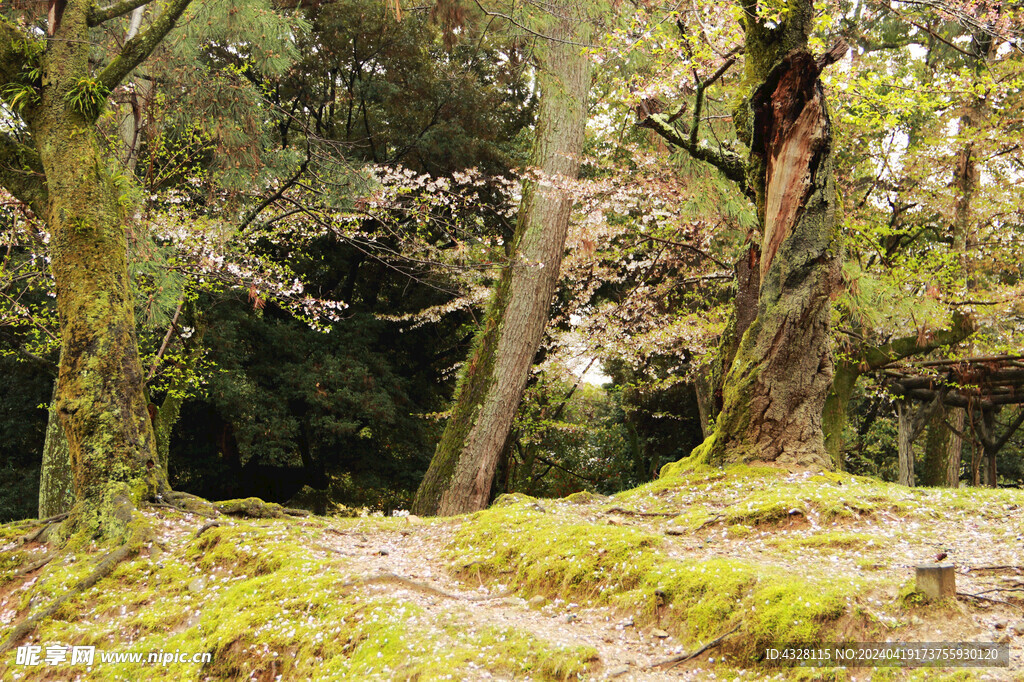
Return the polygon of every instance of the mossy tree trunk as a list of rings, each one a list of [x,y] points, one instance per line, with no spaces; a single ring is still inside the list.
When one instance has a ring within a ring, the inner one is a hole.
[[[966,425],[966,410],[956,407],[948,410],[947,414],[952,428],[950,432],[950,442],[948,447],[947,466],[945,482],[945,486],[951,488],[958,488],[960,484],[960,475],[963,447],[963,436]]]
[[[68,444],[56,405],[57,394],[55,381],[54,393],[48,412],[48,419],[41,464],[38,509],[39,518],[47,518],[71,511],[74,501],[74,481]]]
[[[757,3],[743,0],[745,40],[745,77],[750,93],[736,110],[739,131],[751,147],[745,170],[746,182],[754,198],[762,227],[760,255],[760,286],[756,317],[744,334],[723,382],[723,407],[712,436],[693,452],[693,457],[717,464],[734,461],[768,461],[819,468],[832,468],[822,436],[822,409],[833,378],[829,340],[830,301],[837,285],[839,254],[837,208],[839,201],[834,179],[831,126],[825,95],[818,76],[823,67],[845,52],[845,46],[819,61],[808,52],[807,42],[815,14],[810,0],[792,2],[784,19],[778,25],[759,16]]]
[[[925,449],[920,480],[921,484],[928,486],[958,488],[959,484],[963,439],[960,434],[964,434],[966,411],[957,407],[947,407],[934,416],[928,426],[925,442]]]
[[[97,74],[90,63],[90,27],[133,11],[133,3],[122,3],[101,11],[88,2],[51,2],[46,39],[39,38],[6,19],[0,19],[0,79],[27,94],[18,110],[26,129],[22,141],[5,134],[0,147],[7,154],[17,154],[24,165],[0,174],[0,182],[45,217],[50,234],[50,258],[56,289],[61,348],[55,404],[67,438],[75,491],[74,524],[87,535],[115,539],[126,538],[134,507],[167,485],[159,469],[145,396],[127,268],[122,181],[109,166],[94,123],[111,90],[154,50],[188,5],[188,0],[170,0],[146,31],[126,42],[119,55]],[[46,189],[33,191],[24,178],[29,177]]]
[[[536,60],[540,101],[531,166],[540,174],[525,185],[509,266],[502,273],[470,355],[461,376],[450,418],[413,504],[414,513],[448,515],[478,510],[487,504],[500,454],[523,394],[532,361],[541,342],[562,259],[572,203],[572,189],[565,184],[577,178],[587,116],[587,98],[591,82],[590,58],[570,42],[578,42],[587,25],[567,16],[555,19],[545,33],[554,40],[540,40]]]
[[[940,393],[930,402],[916,406],[912,400],[904,398],[897,403],[898,431],[898,483],[913,487],[916,483],[914,460],[913,443],[923,432],[928,423],[937,415],[941,413],[944,394]]]
[[[715,357],[697,379],[696,388],[703,436],[707,439],[713,432],[711,426],[717,418],[723,406],[724,384],[725,376],[735,357],[742,337],[757,316],[760,285],[760,245],[749,243],[745,254],[738,260],[734,268],[736,279],[736,292],[732,310],[723,333]]]

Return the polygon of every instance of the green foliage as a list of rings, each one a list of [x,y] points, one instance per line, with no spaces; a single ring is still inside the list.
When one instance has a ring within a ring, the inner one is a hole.
[[[22,83],[9,83],[2,89],[2,99],[13,109],[20,114],[28,107],[37,104],[39,100],[38,90],[33,85]]]
[[[388,342],[385,324],[364,315],[350,318],[325,335],[270,308],[261,314],[224,302],[208,318],[205,342],[209,347],[209,359],[215,366],[200,397],[184,406],[185,417],[176,428],[172,459],[173,482],[186,489],[216,497],[240,494],[217,474],[225,467],[264,466],[292,467],[296,472],[306,465],[321,464],[336,475],[335,501],[351,506],[405,508],[424,468],[434,434],[434,424],[415,417],[415,413],[436,411],[441,397],[426,376],[415,378],[402,366],[413,358],[400,356],[395,341]],[[233,445],[227,449],[221,434],[226,432]],[[347,475],[354,476],[356,485],[346,485]],[[386,344],[391,349],[386,354],[376,350]],[[206,413],[202,419],[196,419],[197,412]]]
[[[103,108],[110,93],[106,86],[96,79],[86,77],[78,80],[75,84],[67,93],[65,98],[69,106],[89,119],[95,118]]]

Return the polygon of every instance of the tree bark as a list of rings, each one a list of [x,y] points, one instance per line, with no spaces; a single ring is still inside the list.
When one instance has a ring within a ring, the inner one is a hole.
[[[125,233],[118,191],[100,147],[95,128],[87,113],[71,106],[78,83],[89,76],[85,3],[71,3],[65,10],[58,37],[49,44],[44,60],[45,79],[38,113],[30,122],[47,180],[49,199],[46,216],[51,236],[51,264],[56,286],[61,345],[57,408],[67,435],[77,500],[83,506],[80,522],[94,534],[117,536],[126,532],[127,517],[110,511],[123,509],[126,501],[134,505],[157,492],[156,459],[152,430],[143,393],[143,376],[137,348],[134,313],[128,282]]]
[[[899,484],[914,487],[915,481],[913,443],[923,432],[926,426],[937,414],[941,413],[945,391],[941,391],[929,402],[922,404],[916,409],[912,400],[905,398],[897,402],[898,431]]]
[[[960,484],[960,474],[963,446],[963,438],[961,434],[965,433],[966,423],[966,411],[960,408],[952,408],[947,411],[948,418],[954,430],[950,429],[950,435],[945,482],[946,487],[953,488],[958,488]]]
[[[816,62],[806,48],[813,15],[812,2],[798,0],[780,25],[772,27],[758,16],[756,3],[744,2],[746,78],[752,93],[736,112],[739,127],[751,147],[745,174],[754,193],[763,231],[760,253],[760,288],[756,318],[744,334],[724,382],[723,408],[713,435],[694,451],[692,457],[712,463],[764,461],[821,469],[833,468],[826,451],[822,431],[822,411],[833,373],[829,336],[830,301],[838,283],[838,199],[833,170],[831,125],[819,74],[826,61]]]
[[[825,436],[825,446],[835,469],[841,472],[844,468],[843,458],[845,449],[844,434],[847,426],[849,405],[857,380],[861,374],[856,364],[846,361],[836,364],[832,386],[826,399],[823,410],[823,428]]]
[[[933,416],[926,429],[924,452],[920,481],[923,486],[942,487],[946,485],[951,453],[951,442],[954,435],[945,422],[946,416],[943,411],[939,411]]]
[[[713,431],[710,427],[717,418],[723,406],[724,384],[725,376],[735,357],[742,337],[757,316],[760,285],[760,247],[756,244],[748,244],[747,251],[735,264],[736,292],[732,310],[721,338],[717,351],[705,375],[699,379],[697,388],[703,437],[708,438]]]
[[[88,537],[127,539],[133,508],[167,484],[160,475],[144,393],[126,259],[122,179],[109,166],[94,124],[111,90],[153,51],[187,7],[189,0],[170,0],[145,32],[126,42],[119,55],[97,74],[91,72],[89,28],[111,17],[91,9],[93,2],[56,3],[45,41],[0,17],[0,80],[30,94],[17,112],[28,129],[34,150],[1,133],[4,156],[13,153],[41,177],[0,171],[0,180],[17,196],[26,200],[46,218],[50,234],[51,271],[55,279],[61,348],[55,404],[67,438],[75,492],[73,524]],[[24,178],[45,179],[45,191],[26,190]]]
[[[898,421],[898,483],[905,486],[914,487],[915,481],[913,444],[914,436],[914,430],[913,423],[915,411],[912,403],[906,400],[902,400],[897,403]]]
[[[68,444],[56,406],[57,393],[55,381],[54,393],[48,412],[48,419],[41,464],[38,509],[39,518],[43,519],[71,511],[74,501],[74,481]]]
[[[413,504],[414,513],[449,515],[478,510],[486,506],[498,460],[523,393],[530,368],[542,338],[559,272],[572,204],[571,190],[563,184],[577,177],[585,130],[591,67],[589,58],[576,46],[563,41],[579,41],[577,20],[559,17],[548,32],[555,40],[546,42],[537,58],[537,78],[541,94],[532,163],[541,175],[525,184],[510,264],[503,272],[459,382],[452,414]]]

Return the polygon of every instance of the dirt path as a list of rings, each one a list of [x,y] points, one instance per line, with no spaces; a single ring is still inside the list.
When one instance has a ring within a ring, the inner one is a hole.
[[[397,576],[403,580],[384,579],[364,587],[410,602],[437,618],[454,617],[471,629],[489,626],[516,628],[556,645],[590,646],[598,650],[599,664],[594,679],[650,680],[710,679],[714,649],[693,661],[665,670],[651,666],[686,651],[677,641],[654,628],[640,629],[628,618],[605,608],[591,608],[559,600],[548,602],[535,598],[532,603],[509,593],[505,585],[466,582],[455,579],[445,569],[449,562],[443,552],[461,522],[427,523],[414,519],[404,530],[354,529],[325,533],[322,545],[309,550],[319,556],[344,556],[346,568],[356,577]],[[924,523],[880,516],[844,523],[839,530],[889,539],[885,545],[870,545],[853,554],[810,550],[797,561],[790,556],[775,556],[770,544],[757,537],[731,538],[723,529],[712,527],[693,535],[667,536],[663,551],[672,558],[730,557],[769,563],[791,571],[833,570],[847,575],[867,571],[891,577],[894,584],[913,575],[913,565],[930,559],[938,551],[946,551],[958,564],[958,590],[974,594],[1024,581],[1015,571],[977,570],[981,566],[1022,565],[1024,552],[1020,537],[1004,537],[1005,533],[988,533],[973,520],[952,518]],[[974,670],[977,679],[1015,680],[1023,667],[1021,645],[1024,641],[1024,611],[1018,605],[981,600],[964,600],[960,616],[932,621],[915,616],[901,628],[897,641],[948,642],[1011,639],[1011,670]],[[822,530],[813,519],[766,533],[774,540],[799,540]],[[621,522],[663,533],[664,521],[632,518]],[[850,670],[851,679],[870,679],[871,669]],[[765,671],[751,675],[751,679],[765,679]],[[893,595],[879,595],[879,602],[891,599]]]
[[[597,650],[601,665],[595,679],[660,681],[664,680],[703,679],[700,670],[675,668],[666,672],[650,668],[653,664],[686,652],[672,637],[658,637],[654,632],[639,629],[628,619],[605,608],[589,608],[559,600],[532,604],[517,596],[511,596],[504,585],[465,584],[454,579],[444,569],[443,550],[457,526],[453,524],[410,524],[408,530],[389,532],[356,530],[325,534],[323,546],[346,559],[346,567],[359,576],[395,575],[434,589],[424,589],[398,581],[384,581],[368,584],[365,589],[383,592],[409,602],[438,617],[454,615],[469,628],[490,626],[513,628],[530,633],[549,643],[567,646],[591,646]],[[324,556],[323,549],[311,548],[311,552]],[[452,595],[443,596],[434,590]]]

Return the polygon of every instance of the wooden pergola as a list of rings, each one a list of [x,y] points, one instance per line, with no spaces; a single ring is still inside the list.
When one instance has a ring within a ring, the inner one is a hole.
[[[971,466],[973,484],[997,485],[996,455],[1024,422],[1024,409],[1019,410],[1014,419],[1005,425],[999,425],[995,418],[1002,407],[1024,404],[1024,355],[991,355],[895,364],[879,368],[880,378],[894,394],[902,397],[898,403],[899,433],[900,483],[914,486],[912,443],[937,414],[942,413],[945,424],[963,443],[970,443],[973,447]],[[960,460],[958,456],[948,463],[947,483],[951,485],[959,478]],[[963,409],[964,417],[953,423],[945,414],[946,407]]]

